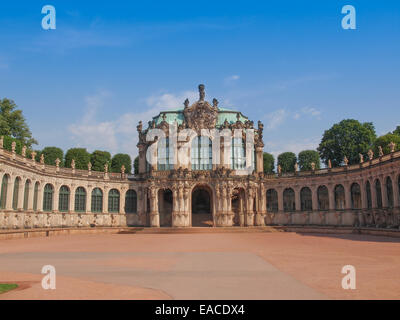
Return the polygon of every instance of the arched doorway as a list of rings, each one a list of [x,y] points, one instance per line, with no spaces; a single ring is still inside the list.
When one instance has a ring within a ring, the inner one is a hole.
[[[212,227],[213,225],[212,194],[210,189],[206,186],[198,186],[193,189],[192,194],[192,226],[196,227]]]
[[[160,189],[158,192],[158,205],[160,221],[160,226],[163,227],[171,227],[172,225],[172,221],[173,199],[173,194],[171,190],[169,189]]]

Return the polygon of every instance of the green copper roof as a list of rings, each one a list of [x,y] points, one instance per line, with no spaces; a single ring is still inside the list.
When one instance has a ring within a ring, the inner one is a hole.
[[[241,112],[231,110],[224,108],[218,108],[218,115],[217,126],[221,126],[225,122],[225,118],[229,124],[236,123],[237,119],[237,114],[239,114],[239,119],[243,124],[248,118],[242,115]],[[153,117],[154,122],[155,120],[156,125],[160,124],[163,120],[163,116],[165,113],[165,121],[170,124],[174,123],[176,121],[178,125],[183,123],[184,118],[183,109],[179,109],[175,110],[162,111],[158,116]]]

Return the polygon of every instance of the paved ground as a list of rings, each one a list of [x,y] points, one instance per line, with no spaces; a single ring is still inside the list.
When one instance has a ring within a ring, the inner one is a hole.
[[[400,239],[354,235],[345,236],[303,235],[292,233],[197,233],[193,234],[129,234],[77,235],[0,241],[0,282],[20,283],[20,289],[0,295],[1,299],[194,299],[400,299]],[[49,264],[55,266],[57,273],[57,290],[43,290],[41,286],[41,267]],[[350,264],[357,268],[357,290],[345,290],[341,289],[342,267]]]

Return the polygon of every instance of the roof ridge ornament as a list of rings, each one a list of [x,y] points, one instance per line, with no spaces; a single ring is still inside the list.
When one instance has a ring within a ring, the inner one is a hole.
[[[200,84],[198,87],[199,91],[199,101],[204,101],[205,99],[205,88],[204,84]]]

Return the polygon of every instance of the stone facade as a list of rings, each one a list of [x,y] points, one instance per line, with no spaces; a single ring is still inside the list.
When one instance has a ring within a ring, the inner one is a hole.
[[[218,108],[218,101],[214,99],[212,105],[205,101],[204,86],[200,86],[200,99],[191,106],[185,101],[183,110],[163,112],[151,120],[146,130],[139,123],[139,173],[133,176],[125,174],[123,167],[121,173],[98,172],[92,171],[89,164],[88,170],[59,167],[59,162],[52,166],[26,158],[24,151],[21,155],[5,150],[0,144],[0,178],[2,182],[0,220],[0,229],[22,229],[56,227],[121,227],[126,226],[171,227],[192,227],[209,219],[214,227],[281,225],[377,227],[382,228],[400,228],[400,152],[395,152],[393,147],[391,154],[374,157],[373,153],[368,160],[361,159],[360,164],[289,174],[282,174],[278,169],[278,174],[268,175],[263,174],[263,126],[259,121],[258,128],[253,128],[253,123],[240,113]],[[224,149],[225,139],[220,145],[220,161],[214,161],[214,153],[210,152],[209,168],[199,168],[193,165],[193,152],[185,147],[185,141],[178,141],[177,150],[192,155],[190,162],[160,165],[157,161],[161,154],[157,148],[153,148],[154,163],[149,165],[146,160],[146,154],[151,146],[159,143],[157,139],[147,141],[146,136],[149,129],[161,129],[168,138],[169,127],[175,123],[178,133],[189,128],[197,132],[204,128],[221,132],[226,129],[254,129],[254,151],[252,160],[256,166],[250,174],[243,174],[239,168],[234,168],[233,154],[225,155],[228,149]]]

